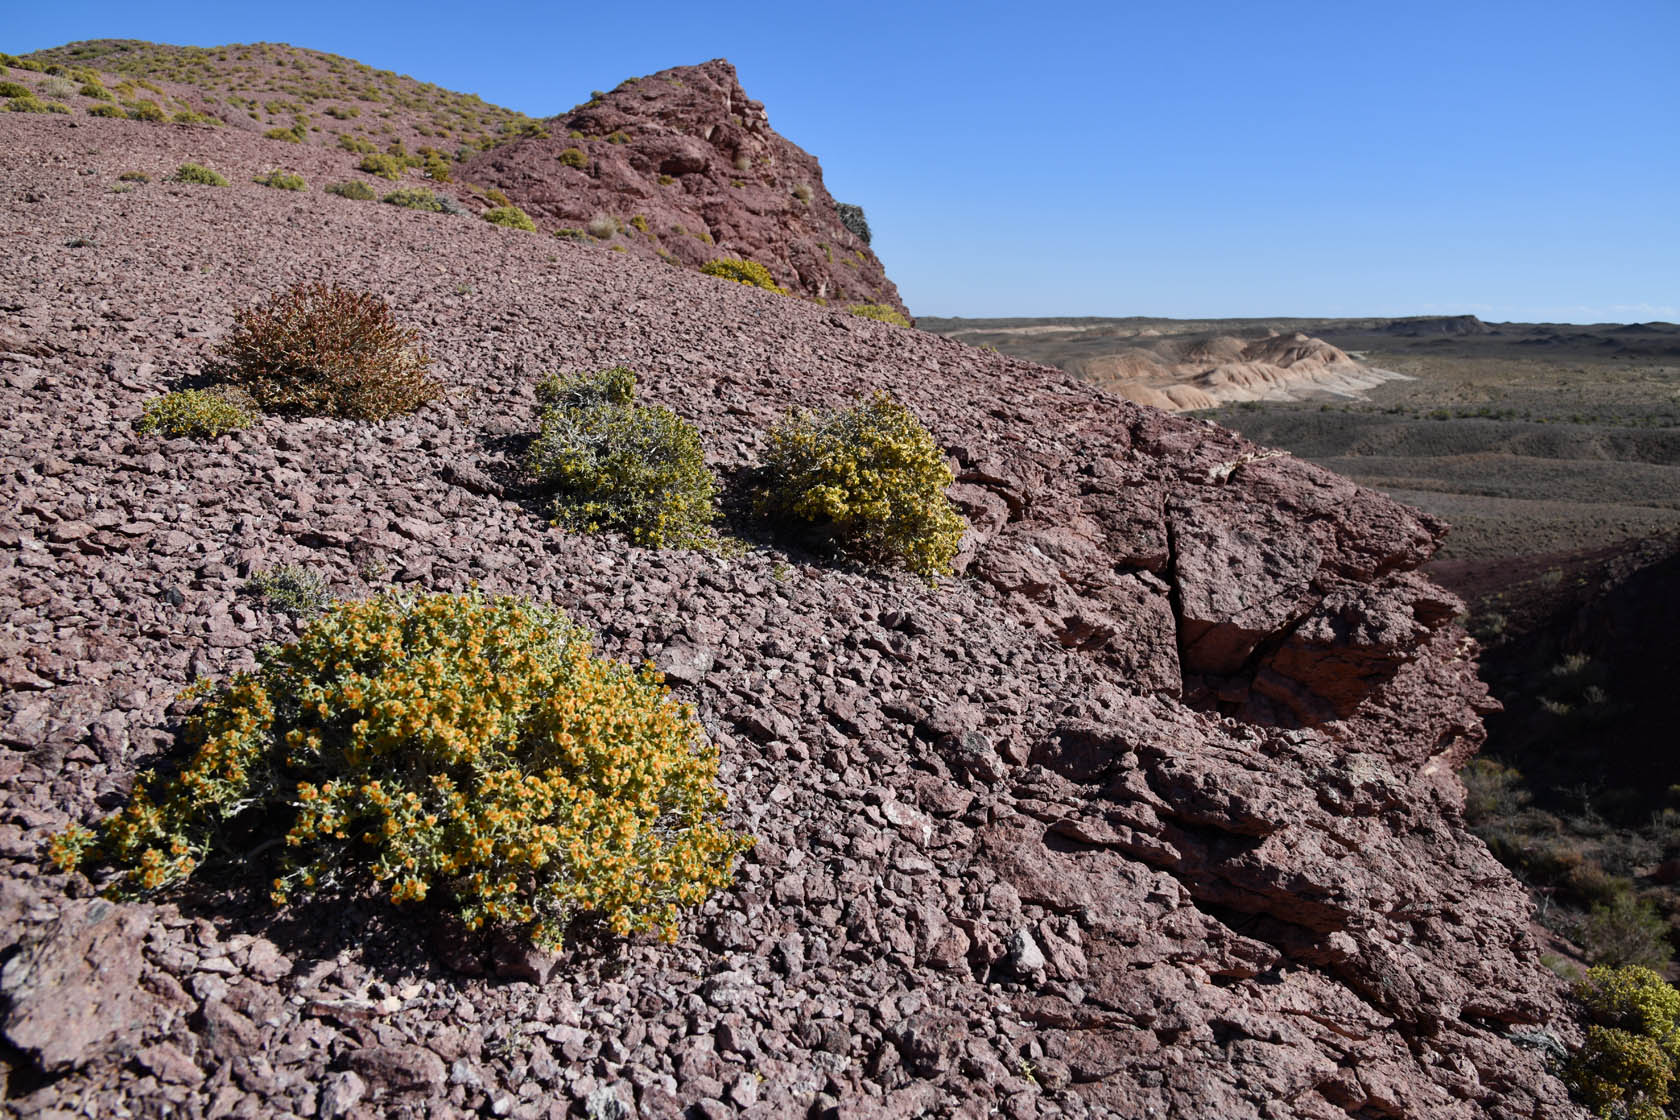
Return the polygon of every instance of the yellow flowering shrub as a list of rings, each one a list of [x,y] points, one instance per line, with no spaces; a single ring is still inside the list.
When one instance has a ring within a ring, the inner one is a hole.
[[[1670,1107],[1670,1089],[1680,1062],[1680,992],[1651,970],[1638,965],[1621,968],[1594,967],[1574,990],[1591,1020],[1582,1049],[1571,1057],[1565,1072],[1567,1080],[1579,1100],[1600,1117],[1639,1120],[1668,1120],[1676,1114]]]
[[[733,857],[752,842],[718,823],[726,799],[715,786],[718,760],[689,707],[674,703],[655,672],[592,656],[587,634],[557,611],[510,597],[392,594],[334,605],[290,645],[265,649],[256,668],[217,689],[202,680],[188,694],[201,700],[181,731],[192,756],[176,776],[161,781],[137,780],[129,805],[91,830],[77,826],[53,838],[50,857],[64,870],[94,859],[117,868],[115,893],[155,891],[193,875],[218,839],[249,847],[253,829],[272,829],[283,839],[271,893],[275,903],[373,881],[397,904],[435,897],[455,908],[469,927],[519,927],[544,947],[557,947],[571,918],[592,912],[620,934],[643,931],[674,939],[679,908],[696,905],[731,881]]]
[[[770,432],[757,506],[766,515],[801,519],[819,528],[837,549],[865,561],[901,565],[928,579],[949,572],[967,524],[944,493],[954,478],[939,447],[916,416],[883,392],[852,408],[823,415],[796,411]]]
[[[234,327],[219,344],[207,372],[228,384],[246,389],[263,410],[375,420],[410,411],[442,395],[441,387],[427,375],[430,359],[412,330],[401,327],[387,303],[378,295],[324,283],[299,283],[270,297],[265,303],[235,312]]]
[[[719,258],[705,262],[700,269],[704,274],[714,276],[757,287],[779,294],[787,295],[787,290],[777,285],[766,267],[756,262],[738,258]]]
[[[258,418],[250,400],[237,392],[189,389],[173,392],[145,401],[142,415],[134,424],[138,434],[159,434],[167,438],[185,437],[207,439],[252,426]]]
[[[903,313],[888,305],[871,303],[860,303],[847,306],[850,314],[906,328],[911,327],[911,322]]]
[[[634,373],[626,367],[616,367],[599,373],[547,378],[538,387],[540,430],[527,455],[527,468],[553,496],[550,508],[556,524],[575,532],[617,531],[643,547],[705,547],[715,542],[716,483],[705,463],[698,429],[669,409],[636,403]]]
[[[535,232],[537,227],[527,213],[517,206],[509,205],[492,208],[482,215],[483,220],[499,225],[531,232]]]

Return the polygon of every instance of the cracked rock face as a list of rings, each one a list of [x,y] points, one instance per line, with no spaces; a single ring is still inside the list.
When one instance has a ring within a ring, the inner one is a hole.
[[[1576,1117],[1544,1051],[1579,1040],[1527,931],[1525,895],[1462,824],[1456,769],[1477,747],[1488,700],[1450,599],[1415,574],[1441,527],[1336,477],[1211,427],[1119,401],[1054,371],[671,268],[456,218],[249,185],[275,158],[267,142],[228,132],[0,115],[0,183],[13,249],[0,309],[0,501],[0,936],[8,1109],[19,1115],[444,1116]],[[240,591],[248,575],[285,563],[311,566],[344,598],[390,586],[514,593],[553,602],[596,631],[603,654],[662,665],[718,746],[732,824],[759,837],[732,886],[687,918],[675,945],[579,937],[555,958],[470,939],[431,916],[353,894],[279,912],[226,875],[146,904],[98,902],[39,862],[52,831],[120,805],[136,773],[169,753],[175,694],[199,674],[223,679],[297,624]],[[724,478],[758,461],[764,428],[792,406],[835,406],[886,388],[920,415],[950,454],[965,517],[964,574],[939,585],[821,562],[789,545],[756,544],[737,555],[640,551],[611,536],[567,536],[542,521],[516,470],[540,375],[626,363],[641,374],[643,395],[694,420]],[[287,281],[330,278],[379,292],[425,337],[450,398],[381,425],[277,417],[207,444],[134,437],[142,402],[197,372],[235,310]],[[217,191],[155,181],[189,158],[218,167],[236,184]],[[344,177],[341,154],[305,148],[288,156],[313,184]],[[123,195],[107,190],[129,168],[155,180]]]

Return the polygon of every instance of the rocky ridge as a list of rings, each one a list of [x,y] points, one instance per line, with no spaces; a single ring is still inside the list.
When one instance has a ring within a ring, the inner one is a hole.
[[[0,934],[8,1110],[219,1116],[867,1116],[1576,1117],[1547,1056],[1576,1039],[1555,978],[1539,964],[1521,889],[1464,828],[1454,768],[1476,749],[1486,697],[1452,599],[1417,574],[1442,526],[1332,475],[1214,427],[1123,402],[1058,371],[637,259],[465,220],[249,184],[271,161],[267,142],[228,131],[0,116],[7,286],[0,298],[0,462],[8,481],[0,540]],[[346,597],[387,585],[514,592],[553,601],[596,630],[608,655],[656,660],[720,746],[734,822],[759,837],[734,886],[692,917],[677,945],[583,941],[558,958],[464,941],[426,915],[350,898],[275,914],[238,884],[213,880],[168,899],[112,905],[39,865],[50,832],[118,804],[134,773],[168,751],[173,697],[195,675],[225,676],[294,625],[240,592],[246,576],[289,561],[316,568]],[[885,387],[920,414],[952,457],[970,533],[960,578],[941,585],[838,568],[763,541],[738,556],[644,550],[549,529],[524,496],[515,466],[540,373],[623,363],[640,371],[644,394],[697,422],[725,478],[756,461],[764,428],[791,406],[840,404]],[[320,277],[380,291],[427,339],[452,395],[414,416],[377,425],[276,418],[206,445],[133,437],[142,400],[194,376],[236,307],[290,281]],[[159,182],[112,194],[121,170],[164,175],[184,159],[207,159],[235,181],[223,190]],[[335,153],[307,150],[298,161],[313,183],[339,167]]]
[[[1363,391],[1402,375],[1366,365],[1321,339],[1297,332],[1247,340],[1231,337],[1201,339],[1187,345],[1176,341],[1153,347],[1133,347],[1087,360],[1079,371],[1103,387],[1130,400],[1174,411],[1212,408],[1227,403],[1255,400],[1296,400],[1305,395],[1359,396]]]
[[[777,283],[802,296],[840,305],[872,302],[909,314],[868,242],[843,224],[816,159],[774,131],[762,103],[747,97],[730,62],[717,59],[633,79],[545,123],[546,134],[518,138],[472,158],[460,170],[460,178],[482,187],[498,189],[535,217],[543,229],[566,228],[632,254],[693,268],[717,257],[744,257],[767,267]],[[596,219],[610,226],[590,228]]]

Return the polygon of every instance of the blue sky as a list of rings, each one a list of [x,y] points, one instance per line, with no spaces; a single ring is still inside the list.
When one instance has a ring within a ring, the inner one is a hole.
[[[1680,321],[1680,0],[1412,2],[1007,3],[569,4],[289,3],[258,5],[66,1],[12,6],[0,19],[0,49],[20,52],[83,38],[126,37],[196,45],[273,40],[338,53],[541,116],[562,110],[627,77],[720,56],[735,62],[748,94],[765,102],[773,127],[820,158],[832,194],[866,207],[880,257],[916,315],[1147,315],[1180,316],[1477,314],[1489,319]]]

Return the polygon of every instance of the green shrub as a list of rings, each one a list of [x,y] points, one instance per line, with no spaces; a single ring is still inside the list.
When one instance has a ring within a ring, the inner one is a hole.
[[[286,172],[279,169],[274,169],[267,173],[253,177],[253,182],[273,188],[291,191],[307,191],[307,184],[303,177],[295,173]]]
[[[505,193],[496,188],[490,188],[484,191],[485,197],[490,201],[493,206],[499,207],[512,205],[511,201]]]
[[[447,159],[434,152],[423,156],[422,172],[429,178],[438,182],[449,182],[453,178]]]
[[[115,101],[114,95],[102,85],[89,82],[80,87],[79,93],[83,96],[102,101]]]
[[[872,235],[863,209],[857,205],[844,203],[836,203],[837,213],[842,225],[866,244],[871,243]]]
[[[30,88],[20,83],[9,81],[0,81],[0,97],[13,98],[33,97],[34,95]]]
[[[676,178],[668,174],[659,174],[657,181],[660,186],[668,186],[673,185],[677,182]]]
[[[338,140],[338,146],[342,149],[354,153],[370,154],[375,152],[375,147],[371,142],[347,133],[340,133]]]
[[[580,242],[587,240],[587,236],[583,230],[572,228],[563,228],[555,230],[555,236],[558,238]]]
[[[428,377],[429,355],[416,345],[415,333],[398,325],[387,303],[377,295],[318,282],[296,284],[259,305],[236,312],[234,328],[219,344],[207,371],[227,383],[246,389],[263,410],[377,420],[412,410],[441,395],[441,388]]]
[[[593,374],[545,379],[538,390],[540,431],[526,458],[529,471],[554,495],[550,509],[557,525],[576,532],[617,531],[644,547],[705,547],[714,541],[716,483],[706,466],[698,429],[668,409],[635,403],[635,374],[624,366]]]
[[[12,112],[33,113],[71,113],[70,108],[62,103],[51,101],[42,101],[32,96],[10,98],[6,103],[6,109]]]
[[[701,271],[706,274],[723,278],[783,295],[787,294],[786,290],[775,283],[766,267],[753,261],[737,258],[721,258],[708,261],[702,265]]]
[[[376,192],[365,182],[358,180],[329,184],[325,189],[327,193],[354,200],[363,201],[372,200],[377,197]]]
[[[498,225],[532,232],[536,232],[536,226],[528,214],[518,207],[509,205],[490,209],[481,216],[487,221]]]
[[[150,176],[146,172],[137,170],[128,170],[119,174],[118,180],[125,182],[137,182],[144,183],[150,181]]]
[[[967,524],[944,494],[954,477],[930,433],[911,412],[882,392],[851,409],[822,414],[795,412],[770,431],[758,502],[760,511],[773,517],[798,519],[812,524],[840,551],[867,562],[898,564],[928,579],[949,571]]]
[[[242,394],[210,390],[180,390],[145,402],[142,415],[134,425],[138,434],[159,434],[167,438],[186,437],[200,439],[216,438],[225,433],[250,427],[258,418],[251,401]]]
[[[324,111],[327,115],[339,120],[347,120],[359,117],[361,111],[359,107],[351,106],[329,106]]]
[[[1660,968],[1670,961],[1673,954],[1668,939],[1668,924],[1651,903],[1634,896],[1629,888],[1614,894],[1606,901],[1592,907],[1579,933],[1580,941],[1594,963],[1614,967],[1633,965]]]
[[[444,207],[438,198],[429,189],[413,187],[404,187],[386,194],[381,201],[404,208],[430,212],[443,212]]]
[[[674,940],[679,908],[697,905],[731,881],[733,857],[752,842],[720,825],[724,797],[716,787],[718,759],[690,709],[673,702],[655,674],[591,655],[587,634],[556,610],[507,597],[389,594],[339,605],[310,623],[296,642],[261,651],[257,668],[214,690],[204,681],[186,694],[199,702],[180,732],[191,758],[173,779],[140,778],[127,806],[92,830],[76,826],[54,838],[49,855],[61,869],[99,861],[118,869],[112,893],[150,891],[183,881],[208,859],[243,860],[242,849],[278,847],[271,894],[275,903],[378,883],[395,905],[437,897],[472,927],[518,927],[541,946],[558,948],[572,918],[593,913],[620,935],[643,930]]]
[[[245,585],[245,590],[278,609],[295,617],[306,618],[320,614],[331,605],[332,599],[329,583],[319,571],[297,564],[285,564],[269,571],[255,574]]]
[[[649,224],[645,216],[640,214],[631,216],[629,224],[644,235],[649,233]]]
[[[630,136],[622,130],[616,130],[606,137],[609,143],[617,145],[627,144],[630,140]]]
[[[559,154],[558,161],[566,166],[582,170],[587,169],[589,161],[587,156],[581,149],[574,147],[568,147]]]
[[[141,100],[128,106],[128,115],[131,120],[160,123],[167,121],[167,115],[161,107],[151,100]]]
[[[1602,1119],[1628,1117],[1637,1120],[1667,1120],[1671,1084],[1680,1065],[1680,993],[1650,969],[1635,966],[1617,969],[1596,966],[1574,989],[1590,1020],[1584,1046],[1565,1065],[1565,1079],[1579,1100]]]
[[[303,135],[295,128],[277,128],[264,131],[264,137],[273,140],[291,143],[303,143]]]
[[[90,116],[104,118],[127,119],[128,115],[123,109],[113,104],[102,104],[87,107],[86,111]]]
[[[229,181],[219,173],[204,165],[189,162],[182,164],[171,178],[178,182],[219,187],[230,186]]]
[[[867,303],[849,305],[848,310],[851,314],[906,328],[911,326],[910,320],[901,312],[888,305]]]
[[[358,170],[393,180],[398,180],[404,171],[404,164],[399,158],[385,153],[373,153],[364,157],[358,165]]]

